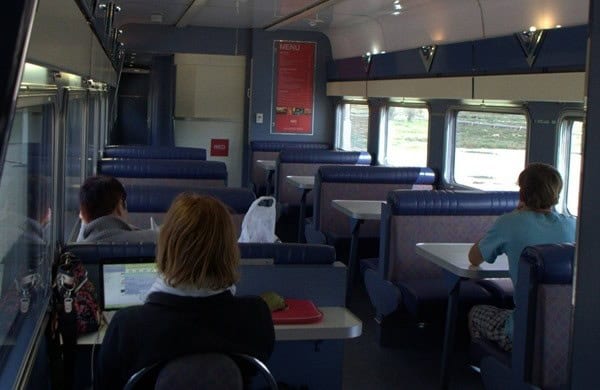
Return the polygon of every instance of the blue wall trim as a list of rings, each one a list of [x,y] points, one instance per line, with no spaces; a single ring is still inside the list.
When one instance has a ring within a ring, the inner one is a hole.
[[[368,74],[363,58],[357,57],[336,60],[328,63],[328,81],[342,81],[444,76],[455,76],[518,73],[535,73],[553,71],[584,71],[588,30],[586,25],[566,28],[547,30],[536,60],[530,69],[517,38],[513,35],[468,42],[450,44],[438,46],[430,71],[427,71],[421,59],[419,48],[395,52],[373,55]]]

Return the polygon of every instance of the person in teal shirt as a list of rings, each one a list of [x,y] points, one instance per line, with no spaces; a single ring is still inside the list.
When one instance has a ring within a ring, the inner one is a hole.
[[[493,263],[500,253],[508,256],[510,277],[515,287],[518,279],[518,264],[521,253],[525,247],[540,244],[575,242],[575,218],[558,213],[552,209],[558,202],[563,183],[559,172],[548,164],[532,163],[520,174],[518,179],[520,199],[517,209],[499,217],[483,238],[473,245],[469,253],[469,261],[476,266],[484,262]],[[485,338],[496,342],[505,350],[512,350],[513,328],[513,311],[486,305],[479,305],[472,308],[469,314],[469,328],[472,338]]]

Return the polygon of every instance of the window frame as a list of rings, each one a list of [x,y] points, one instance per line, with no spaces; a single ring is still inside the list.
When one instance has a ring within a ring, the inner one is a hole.
[[[525,152],[524,168],[529,160],[529,153],[531,130],[531,119],[530,114],[524,105],[520,104],[516,105],[501,104],[497,105],[474,105],[466,104],[449,107],[446,113],[446,128],[444,134],[444,151],[443,155],[444,167],[442,180],[445,187],[451,189],[465,189],[469,190],[486,191],[480,189],[456,182],[455,176],[456,138],[456,126],[458,113],[462,111],[491,113],[510,114],[523,115],[527,121]]]
[[[582,121],[582,131],[585,131],[585,112],[577,110],[565,110],[559,116],[557,122],[557,128],[556,132],[557,136],[556,167],[561,174],[563,181],[563,187],[560,194],[559,202],[556,207],[558,211],[564,214],[572,216],[577,216],[569,211],[567,202],[568,200],[567,193],[570,174],[570,161],[572,137],[572,125],[574,121]],[[583,149],[582,154],[583,157]]]
[[[379,133],[379,152],[377,158],[377,163],[382,166],[393,166],[386,164],[387,152],[387,142],[389,131],[388,125],[389,109],[393,107],[409,108],[426,109],[428,122],[427,127],[427,142],[426,167],[429,163],[429,144],[431,132],[431,116],[432,118],[431,108],[429,104],[425,102],[399,102],[391,100],[387,103],[381,113]]]
[[[367,107],[369,117],[370,113],[370,109],[369,104],[367,99],[359,99],[345,98],[337,104],[336,115],[336,122],[335,143],[335,147],[337,150],[350,151],[342,148],[343,136],[343,127],[345,108],[344,106],[349,105],[363,105]],[[367,146],[363,151],[368,151],[368,136],[369,132],[368,123],[367,121]]]

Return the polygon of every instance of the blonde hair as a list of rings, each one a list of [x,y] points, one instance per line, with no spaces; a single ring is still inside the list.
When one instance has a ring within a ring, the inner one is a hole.
[[[225,288],[236,282],[239,278],[237,270],[240,256],[235,230],[230,213],[224,204],[218,200],[210,197],[189,193],[183,193],[176,197],[167,213],[158,238],[156,262],[158,270],[164,277],[166,282],[172,286],[182,286],[198,288],[206,288],[215,290]]]
[[[547,209],[558,203],[563,184],[560,173],[553,167],[549,165],[541,163],[533,163],[528,165],[524,171],[519,175],[518,182],[520,189],[521,200],[525,203],[526,206],[532,209]]]

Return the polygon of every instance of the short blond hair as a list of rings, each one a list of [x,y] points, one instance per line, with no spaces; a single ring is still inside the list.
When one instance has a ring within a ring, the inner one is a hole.
[[[226,288],[238,280],[239,251],[235,230],[230,213],[225,205],[217,199],[192,193],[183,193],[176,197],[167,213],[158,238],[156,259],[159,272],[163,275],[167,283],[175,287],[180,286],[198,288],[206,288],[216,290]]]
[[[560,173],[553,167],[547,164],[539,163],[531,163],[520,174],[518,180],[518,184],[520,188],[520,193],[521,199],[528,208],[535,209],[546,209],[552,207],[558,203],[563,184]]]

